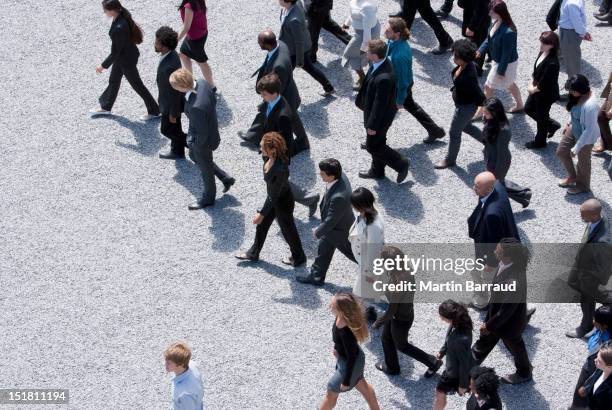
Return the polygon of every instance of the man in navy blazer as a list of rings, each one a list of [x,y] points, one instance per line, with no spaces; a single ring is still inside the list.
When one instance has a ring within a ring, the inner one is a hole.
[[[202,176],[204,188],[202,196],[196,203],[189,205],[188,210],[195,210],[204,208],[214,204],[216,193],[215,176],[223,183],[224,187],[223,193],[227,192],[236,181],[213,162],[213,151],[219,147],[220,139],[216,109],[216,99],[214,91],[208,83],[202,78],[195,83],[192,74],[188,70],[181,68],[170,75],[170,83],[175,90],[185,93],[185,113],[190,120],[187,141],[190,158],[199,166]]]
[[[483,261],[485,268],[481,271],[476,270],[471,273],[477,281],[483,283],[491,283],[499,262],[494,252],[497,245],[502,238],[514,238],[520,241],[520,238],[507,193],[504,187],[491,172],[483,172],[476,176],[473,188],[479,199],[476,207],[468,219],[469,237],[473,239],[475,244],[475,258]],[[472,304],[476,309],[484,309],[488,306],[489,292],[475,292]]]

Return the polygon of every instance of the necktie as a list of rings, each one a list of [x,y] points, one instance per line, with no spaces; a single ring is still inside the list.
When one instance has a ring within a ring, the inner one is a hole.
[[[581,243],[587,243],[590,235],[590,228],[591,224],[589,222],[586,227],[582,238]]]

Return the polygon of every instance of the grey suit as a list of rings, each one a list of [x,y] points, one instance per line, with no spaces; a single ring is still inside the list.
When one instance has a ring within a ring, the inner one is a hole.
[[[195,92],[190,93],[185,105],[185,113],[190,121],[187,140],[190,158],[196,163],[201,170],[204,188],[202,198],[198,201],[202,205],[209,205],[214,203],[216,193],[215,176],[225,183],[232,178],[213,162],[213,151],[218,147],[220,140],[216,110],[216,100],[213,90],[205,80],[197,80]]]
[[[317,255],[315,260],[311,267],[311,275],[320,281],[324,281],[335,250],[337,249],[354,262],[356,262],[348,239],[349,231],[355,219],[352,209],[350,199],[352,191],[350,183],[344,172],[341,178],[337,180],[325,194],[320,204],[321,223],[315,230],[315,235],[319,240]]]

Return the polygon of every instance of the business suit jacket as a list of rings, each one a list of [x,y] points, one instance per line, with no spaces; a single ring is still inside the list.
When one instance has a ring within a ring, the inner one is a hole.
[[[280,100],[276,104],[268,116],[266,118],[266,113],[268,105],[265,101],[258,106],[259,113],[256,117],[255,122],[259,122],[256,128],[262,132],[258,137],[258,144],[263,135],[269,132],[277,132],[281,134],[287,145],[288,151],[291,155],[293,148],[293,140],[292,121],[293,111],[285,98],[281,96]]]
[[[612,408],[612,376],[609,376],[599,387],[594,393],[593,388],[595,383],[602,374],[602,370],[598,369],[589,377],[589,379],[584,383],[592,386],[588,392],[588,405],[590,410],[607,410]]]
[[[494,334],[502,338],[514,338],[521,335],[527,323],[526,306],[526,273],[524,269],[520,269],[518,264],[513,264],[501,272],[498,272],[493,279],[493,284],[511,284],[516,281],[516,293],[512,292],[508,292],[492,291],[488,310],[485,321],[487,329]]]
[[[289,185],[289,171],[288,164],[277,158],[274,163],[274,164],[267,173],[264,171],[264,181],[266,182],[267,196],[263,207],[260,212],[263,215],[267,215],[276,207],[280,205],[289,205],[294,201]]]
[[[509,148],[509,144],[511,139],[511,132],[509,127],[506,123],[500,130],[498,135],[492,143],[485,139],[483,140],[484,146],[484,153],[487,170],[493,173],[498,180],[504,180],[511,164],[511,153]]]
[[[475,63],[469,62],[456,78],[455,75],[460,66],[456,66],[451,73],[453,84],[451,88],[452,95],[455,105],[463,105],[474,104],[480,106],[486,98],[480,86],[478,78],[477,69]]]
[[[256,83],[264,76],[271,73],[277,74],[281,82],[281,90],[280,94],[286,99],[290,106],[296,112],[301,103],[299,92],[293,78],[293,68],[291,62],[291,58],[288,47],[284,42],[278,40],[278,49],[271,58],[266,60],[254,75],[257,74],[257,79]]]
[[[475,254],[476,258],[482,258],[487,266],[497,267],[498,262],[494,254],[494,250],[496,246],[502,238],[511,237],[521,240],[520,239],[510,203],[504,186],[498,181],[497,181],[492,192],[483,206],[478,205],[468,219],[469,236],[475,241]]]
[[[189,125],[187,141],[190,150],[195,154],[196,158],[208,151],[213,151],[218,147],[220,140],[216,110],[216,99],[213,90],[205,80],[201,79],[196,82],[196,92],[191,94],[188,100],[185,104],[185,113],[189,119]]]
[[[560,67],[558,57],[554,52],[548,54],[546,58],[539,65],[535,66],[541,54],[540,52],[534,64],[533,79],[533,84],[538,87],[540,91],[535,94],[536,98],[540,99],[548,103],[553,103],[559,99],[559,91],[558,80]]]
[[[589,235],[585,244],[581,245],[576,256],[574,264],[568,278],[568,285],[584,295],[591,298],[601,303],[612,303],[612,295],[610,290],[607,285],[609,281],[611,273],[612,255],[611,249],[612,245],[612,235],[610,231],[610,224],[606,217],[602,217],[600,222]]]
[[[355,219],[352,209],[350,199],[352,192],[351,185],[344,172],[341,177],[337,181],[328,191],[324,196],[320,204],[320,212],[322,223],[315,229],[315,235],[317,238],[332,237],[332,241],[336,238],[347,241],[349,231]]]
[[[176,90],[170,85],[169,78],[172,73],[181,67],[181,63],[178,54],[174,49],[159,62],[156,80],[159,94],[158,97],[158,102],[160,109],[160,113],[163,115],[169,115],[175,117],[179,117],[183,111],[184,103],[184,94]]]
[[[367,74],[356,98],[355,104],[363,111],[365,128],[377,131],[386,131],[391,125],[397,111],[396,104],[396,79],[394,74],[392,65],[387,57],[384,61],[374,72],[371,67]]]
[[[311,44],[310,35],[307,28],[306,21],[305,12],[300,2],[298,2],[290,8],[288,13],[283,21],[281,25],[278,39],[284,42],[288,47],[290,56],[295,56],[297,66],[302,66],[304,63],[304,54],[311,50]]]
[[[459,379],[459,387],[465,388],[469,388],[469,372],[472,367],[473,362],[471,350],[472,340],[472,331],[468,329],[459,329],[449,326],[444,344],[440,351],[441,355],[446,357],[446,368],[445,372],[449,377]]]
[[[112,22],[109,33],[112,43],[111,48],[111,52],[101,65],[107,70],[112,64],[118,64],[124,66],[136,65],[139,55],[139,51],[136,45],[131,41],[131,31],[127,21],[123,16],[119,16]]]

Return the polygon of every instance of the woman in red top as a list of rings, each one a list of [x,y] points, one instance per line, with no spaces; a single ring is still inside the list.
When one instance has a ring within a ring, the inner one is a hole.
[[[216,92],[216,87],[214,83],[211,69],[207,62],[208,58],[205,52],[204,48],[208,33],[206,10],[207,10],[205,0],[182,0],[179,10],[183,23],[183,27],[179,34],[178,40],[185,38],[180,49],[180,57],[183,67],[192,72],[192,64],[191,60],[195,60],[199,65],[205,79]]]

